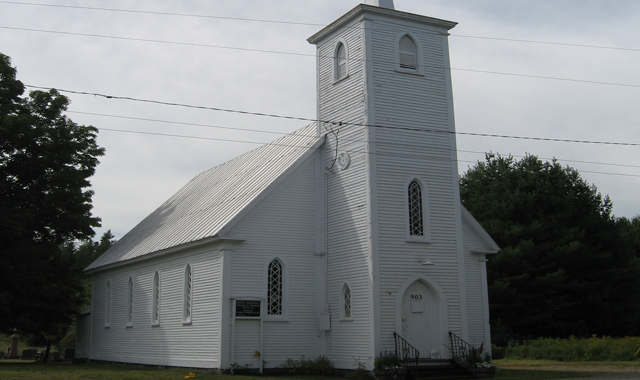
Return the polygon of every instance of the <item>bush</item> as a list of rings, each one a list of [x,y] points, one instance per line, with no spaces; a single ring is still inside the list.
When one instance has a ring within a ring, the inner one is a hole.
[[[639,357],[634,356],[640,346],[640,337],[628,337],[622,338],[600,337],[594,336],[590,338],[576,338],[572,336],[568,339],[540,338],[533,340],[526,341],[521,344],[510,342],[509,346],[505,348],[505,358],[516,359],[524,359],[570,361],[629,361],[640,360]],[[497,358],[496,354],[497,352],[494,347],[494,358]]]
[[[500,347],[492,344],[492,356],[491,354],[492,359],[497,359],[495,360],[501,359],[505,357],[506,350],[504,347]]]
[[[321,356],[316,359],[306,359],[303,355],[300,360],[296,360],[289,358],[281,365],[281,368],[286,369],[290,374],[301,375],[331,376],[337,376],[338,372],[335,368],[333,362],[329,359],[323,356]]]
[[[397,367],[402,365],[400,358],[396,354],[391,352],[386,351],[380,353],[380,356],[376,357],[374,361],[374,368],[380,370],[380,369]]]

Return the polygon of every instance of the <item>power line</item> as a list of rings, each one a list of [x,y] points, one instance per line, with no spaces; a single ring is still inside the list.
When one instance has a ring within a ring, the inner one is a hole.
[[[518,39],[502,38],[494,37],[478,36],[466,35],[454,34],[450,34],[451,37],[493,40],[502,41],[517,42],[537,44],[555,45],[562,46],[567,46],[587,48],[603,49],[640,52],[640,49],[632,48],[617,47],[597,45],[578,44],[574,43],[569,43],[546,41],[532,40]]]
[[[271,142],[267,143],[255,141],[206,137],[185,135],[171,134],[155,132],[136,131],[108,128],[96,128],[102,131],[106,131],[137,134],[158,136],[202,140],[207,140],[227,142],[247,143],[250,144],[279,146],[290,147],[298,149],[310,149],[310,146],[306,145],[285,144],[276,142]],[[351,154],[366,154],[384,157],[394,157],[416,159],[423,159],[431,161],[445,161],[437,159],[435,160],[433,156],[406,154],[382,153],[378,153],[358,151],[350,151]],[[579,170],[579,173],[586,173],[612,175],[628,177],[640,177],[640,175],[627,174],[623,173],[602,172],[583,170]],[[476,164],[478,161],[454,159],[456,160],[447,160],[447,161],[460,163],[460,162]]]
[[[169,12],[149,11],[123,9],[96,7],[49,4],[35,3],[26,3],[10,1],[0,1],[0,3],[19,5],[39,6],[48,7],[91,10],[105,11],[127,13],[146,14],[172,16],[189,17],[196,18],[217,19],[239,21],[260,22],[267,23],[284,24],[310,26],[326,26],[323,24],[319,24],[278,20],[257,19],[221,16],[190,14]]]
[[[128,37],[112,36],[84,33],[70,32],[46,30],[29,28],[24,28],[0,26],[0,29],[4,29],[26,31],[57,34],[100,38],[131,41],[157,43],[173,45],[177,45],[223,49],[245,51],[265,53],[300,56],[304,56],[315,57],[315,54],[310,54],[290,52],[269,50],[248,48],[244,48],[228,46],[193,43],[150,39]]]
[[[176,125],[180,125],[201,127],[219,129],[223,129],[236,131],[272,134],[283,136],[289,134],[289,132],[277,132],[258,129],[254,129],[235,127],[206,124],[183,122],[158,119],[135,117],[119,115],[77,111],[65,111],[69,113],[106,117],[113,118],[143,121]],[[556,159],[563,162],[572,162],[599,165],[634,168],[640,168],[640,165],[635,165],[589,161],[567,159],[563,158],[538,157],[541,159],[546,160],[551,160]],[[458,153],[486,154],[487,152],[463,150],[457,149]],[[340,140],[344,141],[345,140],[352,142],[365,142],[365,139],[358,139],[341,137]],[[522,155],[509,154],[515,157],[526,157]],[[238,141],[241,142],[254,143],[258,144],[259,142]],[[464,161],[460,160],[460,162],[474,162],[472,161]],[[316,136],[315,135],[308,135],[308,137]]]
[[[170,106],[174,106],[197,109],[209,110],[265,117],[279,118],[283,119],[325,123],[336,125],[347,125],[390,129],[397,130],[417,131],[426,132],[441,133],[496,138],[504,138],[528,140],[558,142],[611,145],[626,146],[640,146],[640,143],[618,142],[587,140],[565,139],[524,136],[505,135],[484,133],[466,132],[455,132],[432,129],[399,127],[379,125],[375,125],[351,123],[343,121],[320,120],[309,118],[274,114],[237,110],[206,106],[199,106],[181,103],[169,102],[121,96],[114,96],[97,93],[76,91],[71,90],[57,89],[57,91],[75,94],[96,96],[108,99],[114,99],[148,103]],[[25,84],[26,87],[49,90],[48,87],[37,86]]]
[[[94,34],[71,32],[56,31],[28,28],[24,28],[0,26],[0,29],[26,31],[67,35],[112,39],[142,42],[167,44],[172,45],[182,45],[186,46],[233,50],[286,55],[294,56],[313,57],[317,57],[317,54],[312,54],[260,49],[235,47],[231,46],[217,45],[172,41],[149,39],[128,37],[112,36]],[[640,85],[621,83],[585,80],[556,77],[492,71],[449,67],[450,70],[509,76],[529,78],[593,84],[627,87],[636,88],[640,88]],[[334,58],[331,56],[320,56],[320,58]],[[427,67],[440,68],[444,68],[432,65]],[[363,59],[356,59],[362,63]],[[349,59],[350,61],[355,59]]]
[[[297,22],[281,20],[258,19],[222,16],[194,14],[137,10],[97,7],[79,6],[37,3],[27,3],[11,1],[0,1],[0,3],[18,5],[36,6],[75,9],[91,10],[115,12],[125,13],[144,14],[185,17],[241,21],[269,23],[308,26],[316,26],[323,27],[327,24],[322,24],[306,22]],[[481,36],[454,34],[450,34],[451,37],[478,39],[526,43],[541,44],[587,48],[616,50],[627,51],[640,51],[640,49],[597,45],[571,43],[547,41],[505,38]]]

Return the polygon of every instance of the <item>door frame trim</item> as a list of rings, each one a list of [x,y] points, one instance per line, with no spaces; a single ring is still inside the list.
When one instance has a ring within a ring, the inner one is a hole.
[[[440,325],[442,329],[441,335],[442,346],[448,347],[446,343],[448,338],[448,332],[449,330],[447,314],[448,316],[448,303],[444,292],[435,280],[423,274],[415,274],[406,279],[399,288],[396,297],[395,311],[396,315],[395,321],[396,332],[402,332],[402,304],[405,293],[410,286],[417,281],[421,282],[424,285],[433,293],[440,310]],[[442,357],[445,358],[448,356],[449,352],[441,352]]]

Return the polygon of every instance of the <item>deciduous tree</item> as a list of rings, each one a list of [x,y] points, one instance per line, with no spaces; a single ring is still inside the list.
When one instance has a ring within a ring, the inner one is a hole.
[[[29,335],[41,335],[50,341],[52,336],[59,335],[60,326],[68,325],[80,302],[81,278],[77,257],[65,254],[61,248],[65,241],[89,239],[94,234],[93,227],[100,226],[100,219],[92,215],[92,194],[89,179],[94,173],[99,158],[105,151],[96,144],[97,128],[78,125],[65,116],[69,100],[55,91],[33,91],[23,98],[24,86],[16,77],[16,69],[12,67],[8,56],[0,54],[0,237],[2,244],[0,263],[3,272],[0,276],[0,329],[8,331],[15,327]]]

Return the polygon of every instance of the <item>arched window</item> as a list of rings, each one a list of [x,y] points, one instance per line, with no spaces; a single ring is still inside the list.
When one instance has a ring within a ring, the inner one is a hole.
[[[127,324],[128,326],[132,326],[133,322],[133,301],[134,293],[133,282],[132,277],[129,277],[127,291],[128,291],[127,308]]]
[[[335,81],[345,78],[347,75],[347,54],[345,44],[341,42],[339,42],[336,48],[335,55],[335,66],[334,70],[335,74]]]
[[[399,43],[398,49],[399,53],[399,64],[400,68],[410,70],[417,70],[418,66],[417,59],[417,48],[414,40],[408,35],[404,35],[404,36],[400,38]]]
[[[409,219],[409,236],[419,236],[421,237],[425,235],[424,226],[423,203],[422,190],[417,180],[414,180],[409,184],[408,191]]]
[[[110,281],[107,281],[106,287],[105,304],[105,327],[109,327],[110,325],[111,304],[111,288]]]
[[[282,315],[283,307],[283,270],[282,263],[276,259],[270,263],[268,268],[267,285],[267,315],[276,316]]]
[[[183,307],[183,323],[190,323],[192,314],[192,269],[190,265],[191,264],[187,264],[185,271],[184,286],[184,293],[183,298],[184,296]]]
[[[160,301],[160,283],[159,274],[157,271],[154,273],[153,284],[153,290],[152,313],[152,325],[159,325]]]
[[[352,317],[352,310],[351,293],[349,285],[345,283],[343,286],[342,291],[343,311],[343,315],[342,315],[344,319],[351,319]]]

